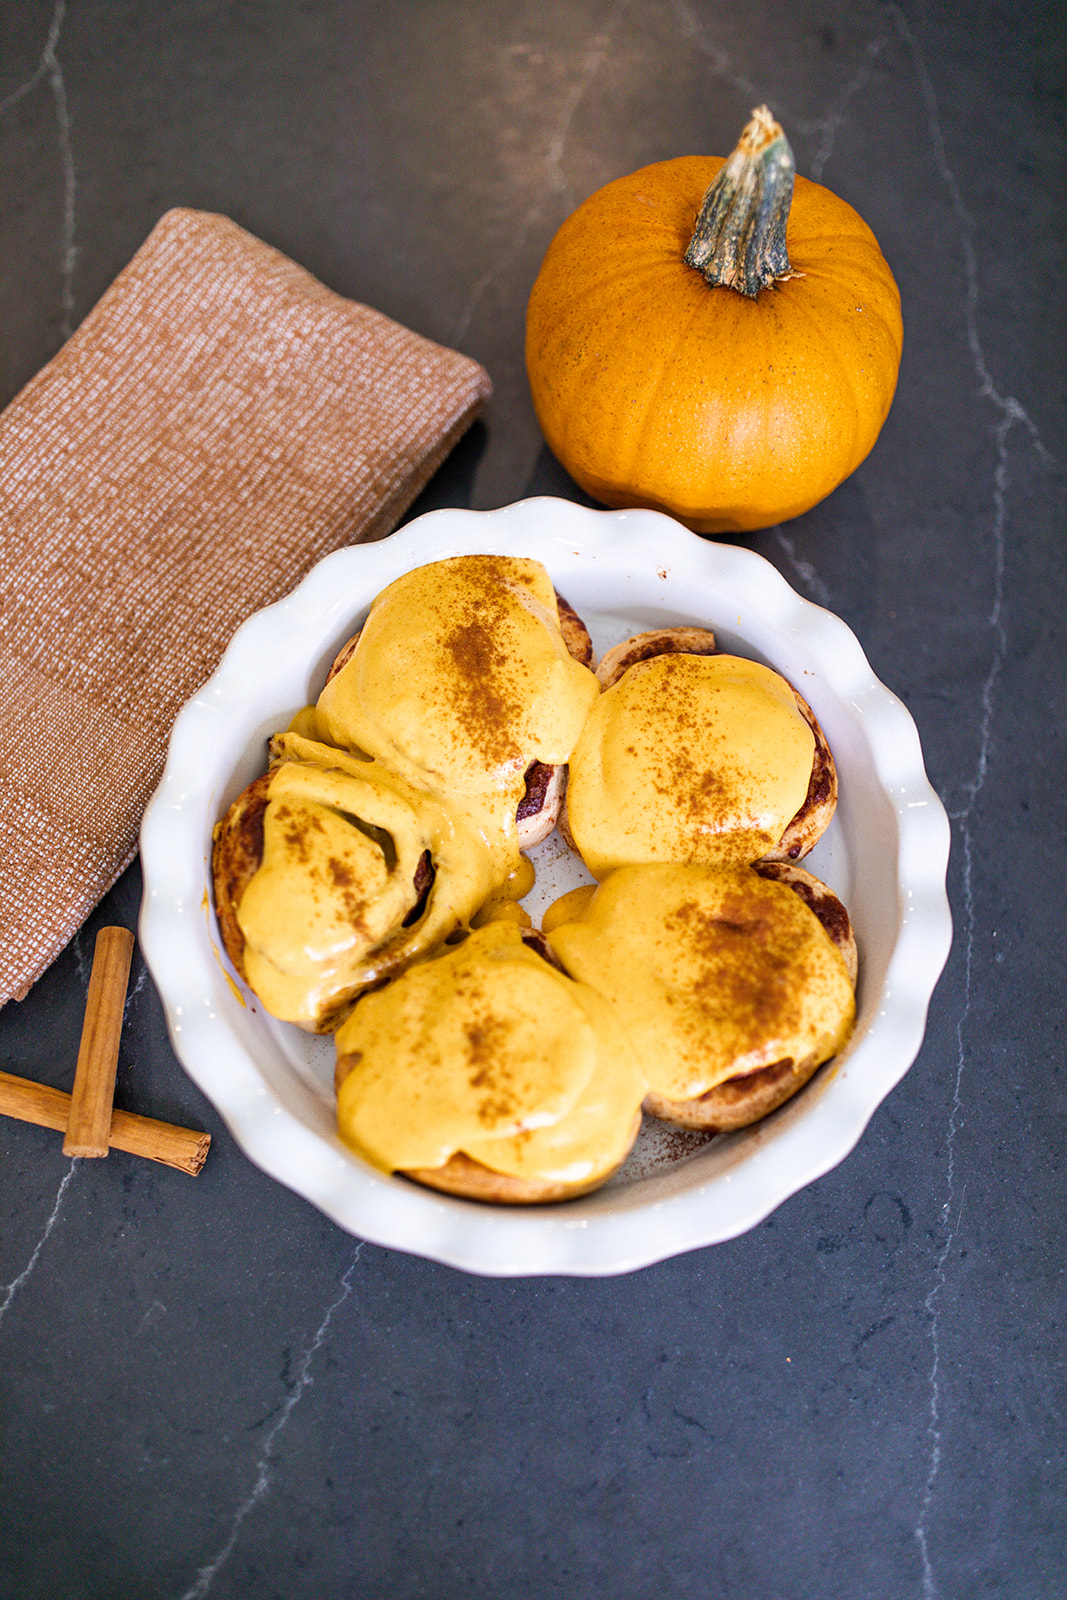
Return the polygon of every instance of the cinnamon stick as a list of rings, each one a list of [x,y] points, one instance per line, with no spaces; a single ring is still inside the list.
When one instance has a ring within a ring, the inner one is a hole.
[[[125,1000],[134,943],[133,933],[123,927],[111,926],[100,929],[96,939],[70,1111],[63,1147],[65,1155],[80,1157],[104,1157],[108,1154],[116,1074]]]
[[[112,1113],[108,1139],[110,1147],[155,1161],[196,1176],[202,1170],[210,1145],[210,1135],[115,1109]],[[0,1114],[58,1131],[67,1131],[73,1097],[63,1091],[0,1071]]]

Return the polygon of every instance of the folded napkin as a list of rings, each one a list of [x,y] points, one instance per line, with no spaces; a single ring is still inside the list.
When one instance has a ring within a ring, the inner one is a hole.
[[[168,213],[72,338],[0,416],[0,1002],[24,996],[135,854],[141,814],[161,774],[174,715],[213,670],[235,628],[252,612],[286,594],[321,557],[338,546],[387,535],[475,416],[491,390],[478,364],[328,290],[303,270],[223,217],[177,209]]]

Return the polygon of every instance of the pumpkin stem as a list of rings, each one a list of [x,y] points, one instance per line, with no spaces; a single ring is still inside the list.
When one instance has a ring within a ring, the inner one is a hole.
[[[686,264],[701,271],[709,285],[729,287],[753,299],[764,288],[799,274],[791,270],[786,247],[786,226],[794,188],[795,163],[788,139],[765,105],[755,109],[736,147],[706,191],[684,259]]]

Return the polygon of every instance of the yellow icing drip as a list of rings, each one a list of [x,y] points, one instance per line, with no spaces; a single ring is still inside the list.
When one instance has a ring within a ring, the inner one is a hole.
[[[549,936],[551,947],[567,971],[612,1002],[652,1089],[675,1101],[692,1100],[726,1079],[788,1058],[828,1060],[844,1045],[854,1021],[854,997],[843,957],[809,907],[787,885],[762,878],[749,867],[654,864],[617,869],[601,882],[579,920],[557,926]]]
[[[597,879],[618,865],[652,861],[754,861],[772,849],[806,798],[814,754],[814,737],[785,681],[770,669],[739,657],[669,654],[635,664],[594,705],[571,759],[567,797],[568,825],[587,867]]]
[[[472,925],[477,926],[491,920],[510,921],[521,928],[532,926],[532,920],[528,912],[518,903],[533,888],[535,880],[535,869],[527,856],[520,855],[516,866],[507,879],[495,887],[491,895],[480,908],[472,920]]]
[[[508,922],[519,928],[533,927],[532,919],[527,911],[514,899],[491,897],[475,914],[471,921],[471,927],[479,927],[491,922]]]
[[[562,924],[581,919],[596,888],[596,885],[582,885],[565,893],[550,904],[543,913],[541,925],[542,931],[547,934]]]
[[[399,961],[420,957],[469,919],[489,895],[501,871],[501,856],[462,813],[457,815],[377,766],[289,733],[273,741],[278,762],[272,771],[264,820],[264,855],[239,904],[237,916],[246,943],[244,958],[249,983],[275,1017],[306,1024],[345,1004],[360,988],[393,970]],[[416,905],[415,869],[428,850],[436,867],[425,910],[408,928],[402,922]]]

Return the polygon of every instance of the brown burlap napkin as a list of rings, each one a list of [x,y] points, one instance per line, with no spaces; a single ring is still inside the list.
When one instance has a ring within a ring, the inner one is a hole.
[[[255,610],[287,593],[321,557],[336,547],[388,534],[480,409],[491,389],[482,367],[325,288],[298,266],[223,217],[179,209],[168,213],[70,341],[0,416],[0,1000],[23,997],[133,857],[143,809],[160,776],[173,717],[214,668],[237,625]]]

